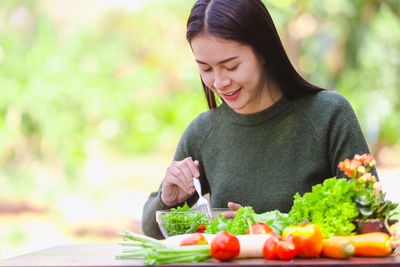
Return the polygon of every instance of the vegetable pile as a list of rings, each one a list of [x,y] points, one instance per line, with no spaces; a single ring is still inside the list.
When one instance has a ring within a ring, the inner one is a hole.
[[[187,204],[172,210],[174,213],[163,215],[160,228],[170,236],[163,241],[135,234],[127,231],[121,234],[126,241],[120,243],[124,248],[118,258],[143,258],[146,265],[169,263],[198,262],[212,258],[222,261],[227,261],[239,258],[257,258],[288,260],[296,258],[311,258],[324,257],[340,259],[345,259],[354,256],[376,257],[389,255],[395,248],[395,253],[399,253],[400,245],[400,222],[389,227],[388,218],[395,214],[393,212],[399,205],[387,200],[381,190],[381,186],[369,172],[370,168],[374,166],[375,162],[369,154],[355,155],[352,161],[346,159],[337,166],[349,176],[350,180],[335,177],[327,179],[321,184],[313,185],[311,192],[305,193],[302,197],[298,192],[294,197],[294,203],[288,214],[282,213],[277,210],[256,214],[250,205],[237,210],[234,220],[224,218],[221,214],[211,220],[207,220],[206,216],[190,208]],[[382,220],[383,216],[389,233],[377,232],[361,234],[355,234],[356,220],[378,219]]]
[[[213,258],[220,261],[228,261],[240,258],[264,258],[268,260],[291,260],[297,257],[302,258],[309,258],[326,257],[340,259],[345,259],[353,256],[362,256],[373,257],[390,255],[392,249],[390,237],[387,233],[372,233],[356,235],[339,236],[323,239],[321,228],[313,223],[299,226],[291,225],[284,229],[281,236],[274,233],[270,227],[263,223],[257,223],[248,227],[246,235],[235,235],[225,231],[221,231],[214,235],[197,233],[170,237],[163,241],[158,240],[126,231],[120,234],[126,241],[118,243],[123,246],[122,253],[116,256],[117,259],[144,259],[144,264],[148,265],[172,263],[195,263]]]

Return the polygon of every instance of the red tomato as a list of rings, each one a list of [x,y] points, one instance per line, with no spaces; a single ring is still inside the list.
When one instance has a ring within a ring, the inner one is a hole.
[[[180,242],[180,246],[198,245],[203,244],[208,244],[208,243],[204,236],[200,233],[194,233],[185,238]]]
[[[215,235],[211,243],[210,248],[210,253],[212,257],[221,261],[227,261],[234,258],[239,255],[240,249],[240,244],[238,238],[234,235],[226,231],[221,231]]]
[[[280,240],[276,246],[276,252],[280,260],[290,260],[296,257],[298,250],[297,248],[292,241],[288,240]]]
[[[279,258],[278,257],[276,250],[276,247],[278,243],[280,240],[278,236],[274,235],[270,235],[270,237],[268,237],[264,243],[263,250],[263,255],[265,259],[271,259],[269,260],[275,259]]]
[[[206,229],[206,225],[199,225],[198,228],[199,229],[195,232],[200,233],[204,233]]]
[[[274,234],[273,230],[266,224],[262,222],[258,222],[250,227],[246,232],[246,234]]]
[[[288,234],[290,235],[282,236],[280,240],[284,240],[286,241],[293,242],[296,246],[296,242],[294,242],[294,236],[292,234]]]

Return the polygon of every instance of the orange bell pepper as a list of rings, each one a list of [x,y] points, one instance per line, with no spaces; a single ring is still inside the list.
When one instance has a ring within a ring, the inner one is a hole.
[[[314,258],[319,256],[322,250],[323,244],[323,237],[321,228],[317,225],[313,224],[308,224],[304,225],[294,226],[289,226],[284,229],[282,236],[284,238],[289,235],[292,235],[293,239],[292,238],[293,242],[298,249],[297,255],[302,258]]]

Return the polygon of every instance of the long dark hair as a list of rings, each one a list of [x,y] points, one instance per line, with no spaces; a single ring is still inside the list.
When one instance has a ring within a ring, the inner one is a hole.
[[[186,37],[189,43],[193,38],[202,33],[208,33],[220,38],[230,40],[236,41],[240,43],[250,45],[258,55],[262,56],[265,61],[265,72],[276,82],[283,94],[290,99],[324,89],[311,84],[301,77],[291,63],[286,53],[272,19],[267,9],[261,0],[197,0],[192,9],[187,24],[187,30]],[[207,101],[210,109],[217,106],[214,93],[202,82]]]

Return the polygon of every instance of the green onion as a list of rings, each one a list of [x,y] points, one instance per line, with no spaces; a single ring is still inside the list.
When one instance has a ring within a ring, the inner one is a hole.
[[[116,259],[144,259],[144,264],[148,265],[172,263],[194,263],[207,260],[207,259],[211,258],[209,245],[199,245],[185,246],[173,248],[165,248],[162,242],[153,238],[134,233],[127,231],[119,234],[126,240],[131,240],[117,243],[125,248],[122,249],[122,254],[116,255]]]
[[[162,242],[156,239],[146,236],[134,233],[129,231],[127,231],[118,234],[121,235],[126,241],[126,239],[135,241],[140,242],[144,244],[150,245],[158,247],[163,247],[163,246]]]

